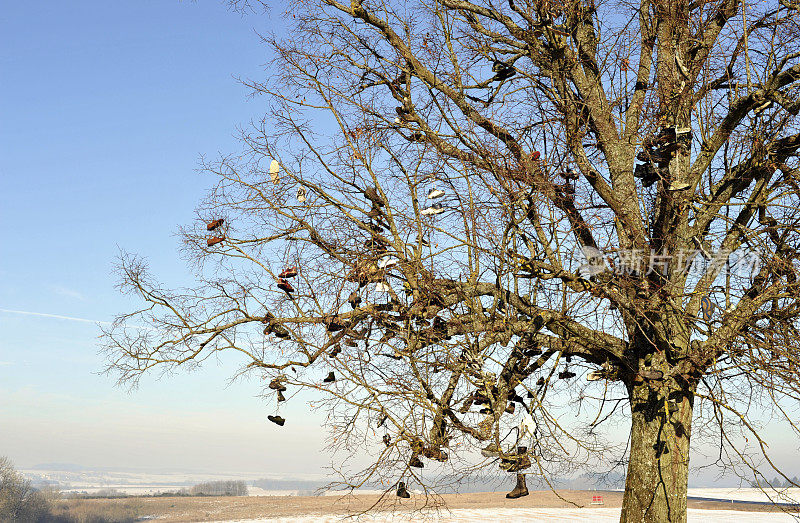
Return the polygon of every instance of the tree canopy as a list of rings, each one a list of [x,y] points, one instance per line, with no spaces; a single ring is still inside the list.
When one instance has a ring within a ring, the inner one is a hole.
[[[354,488],[369,482],[434,488],[436,481],[492,469],[546,478],[585,468],[600,472],[628,468],[622,521],[685,521],[690,438],[717,446],[717,465],[756,481],[777,470],[759,430],[767,416],[779,417],[796,434],[797,364],[799,174],[797,170],[800,52],[798,6],[789,1],[667,0],[634,2],[421,0],[410,2],[307,0],[291,4],[285,35],[262,37],[273,53],[268,78],[244,82],[268,103],[268,112],[242,133],[243,151],[203,165],[218,179],[193,224],[182,229],[185,253],[196,270],[196,287],[172,290],[152,279],[142,258],[126,254],[120,261],[121,288],[142,297],[142,308],[123,315],[103,336],[110,372],[134,385],[144,372],[196,366],[219,350],[241,355],[243,373],[259,374],[276,409],[300,389],[314,390],[327,411],[331,446],[345,454],[371,454],[371,467],[353,471],[342,457],[341,482]],[[612,438],[620,425],[631,431],[627,441]],[[292,430],[276,410],[269,419]]]

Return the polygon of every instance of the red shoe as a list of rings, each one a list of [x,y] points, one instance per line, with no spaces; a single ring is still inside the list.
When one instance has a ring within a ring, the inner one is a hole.
[[[211,247],[220,243],[225,240],[224,236],[222,237],[215,237],[207,239],[207,247]]]
[[[297,267],[289,267],[279,274],[279,278],[283,279],[287,278],[291,278],[296,276],[298,275],[298,271]]]
[[[291,284],[287,281],[284,279],[279,279],[279,281],[277,285],[278,288],[284,291],[289,294],[293,293],[295,290]]]
[[[207,230],[210,231],[214,230],[218,228],[224,223],[224,219],[217,219],[207,223]]]

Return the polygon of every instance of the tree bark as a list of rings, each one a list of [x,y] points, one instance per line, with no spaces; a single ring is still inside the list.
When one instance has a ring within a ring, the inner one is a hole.
[[[630,390],[632,416],[630,457],[622,509],[621,522],[635,523],[642,522],[685,522],[687,518],[687,497],[690,433],[693,405],[693,391],[684,389],[671,379],[663,382],[647,382],[633,386]]]

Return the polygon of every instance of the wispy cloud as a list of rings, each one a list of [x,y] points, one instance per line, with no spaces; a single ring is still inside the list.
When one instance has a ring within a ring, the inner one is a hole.
[[[86,301],[86,297],[80,292],[62,285],[52,285],[50,287],[51,291],[57,294],[65,297],[82,301]]]
[[[103,325],[110,325],[113,323],[109,321],[104,321],[53,314],[28,311],[6,309],[0,308],[0,313],[14,314],[38,317],[71,321]],[[158,330],[150,326],[138,325],[126,325],[126,327],[146,331],[156,331]]]
[[[28,311],[14,310],[0,308],[0,313],[16,314],[23,315],[41,317],[64,320],[96,324],[109,324],[112,322],[87,319],[61,315],[44,313]]]
[[[3,366],[9,366],[13,364],[12,362],[6,361],[0,361],[0,367]]]

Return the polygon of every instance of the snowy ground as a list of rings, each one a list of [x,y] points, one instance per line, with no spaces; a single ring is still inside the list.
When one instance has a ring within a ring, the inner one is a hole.
[[[741,501],[753,501],[789,503],[800,503],[800,489],[796,488],[772,490],[766,490],[766,492],[756,488],[688,488],[688,495],[691,497],[699,497],[725,499]]]
[[[546,508],[521,508],[519,509],[456,509],[442,515],[434,521],[453,523],[460,522],[473,523],[521,521],[538,522],[587,522],[598,523],[619,521],[621,508],[596,508],[574,509]],[[733,511],[688,509],[688,521],[692,523],[787,523],[797,521],[791,515],[779,513],[765,513]],[[349,521],[339,516],[310,515],[301,517],[245,520],[231,520],[225,523],[249,523],[263,521],[282,523],[334,523]],[[414,522],[431,521],[408,513],[398,513],[390,515],[375,515],[358,519],[359,522]]]

